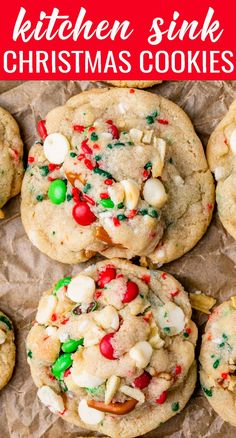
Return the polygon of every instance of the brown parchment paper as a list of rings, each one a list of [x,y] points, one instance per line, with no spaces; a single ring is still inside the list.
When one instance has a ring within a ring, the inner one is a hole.
[[[17,350],[17,361],[12,381],[0,392],[0,437],[9,438],[52,438],[88,436],[94,435],[70,425],[54,415],[37,400],[35,387],[30,376],[25,350],[25,339],[34,316],[41,293],[49,287],[51,283],[66,275],[73,275],[80,270],[82,266],[67,266],[54,261],[39,252],[30,242],[25,233],[21,222],[18,197],[9,202],[4,209],[6,216],[0,223],[0,308],[12,318],[15,327]],[[190,293],[199,290],[216,297],[218,303],[236,293],[236,243],[223,228],[215,211],[212,222],[205,236],[193,250],[180,259],[165,266],[165,270],[175,275]],[[92,83],[85,81],[34,81],[20,82],[0,81],[0,105],[10,111],[19,123],[25,146],[25,154],[37,137],[35,122],[44,117],[50,109],[65,102],[69,97],[86,89],[106,86],[101,83]],[[192,120],[205,146],[211,132],[223,116],[232,100],[236,98],[236,81],[171,81],[149,89],[153,93],[158,93],[176,102],[186,111]],[[184,411],[154,431],[147,434],[145,438],[214,438],[218,437],[231,438],[236,437],[236,429],[225,423],[216,415],[203,395],[198,384],[194,394]],[[196,311],[194,318],[198,325],[201,333],[207,317]]]

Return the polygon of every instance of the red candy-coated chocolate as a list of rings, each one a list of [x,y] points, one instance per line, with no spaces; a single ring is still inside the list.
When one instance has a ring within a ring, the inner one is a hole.
[[[144,371],[142,374],[133,381],[132,386],[134,386],[136,388],[143,389],[148,386],[151,380],[151,376],[148,372]]]
[[[111,266],[107,266],[105,269],[99,272],[99,276],[98,281],[99,287],[103,287],[112,280],[116,278],[116,270],[115,268]]]
[[[73,125],[73,127],[74,131],[81,132],[83,132],[85,130],[85,126],[79,125]]]
[[[47,133],[46,127],[45,124],[46,121],[44,120],[40,120],[38,123],[37,127],[38,131],[39,134],[43,141],[44,140],[45,140],[48,134]]]
[[[114,357],[114,349],[112,345],[111,344],[111,339],[113,338],[114,334],[115,333],[110,333],[108,334],[107,334],[101,339],[99,347],[100,347],[100,351],[103,356],[110,360],[114,360],[118,358]]]
[[[137,284],[132,281],[128,281],[127,284],[126,292],[125,293],[122,302],[124,303],[128,303],[135,299],[139,293],[139,289],[137,285]]]
[[[96,217],[92,211],[90,209],[87,203],[85,202],[79,201],[74,207],[72,213],[74,219],[78,224],[82,226],[86,226],[90,225],[94,222],[95,222],[97,218]]]
[[[167,391],[163,391],[163,392],[157,400],[156,398],[156,403],[158,404],[162,404],[166,401],[167,395]]]

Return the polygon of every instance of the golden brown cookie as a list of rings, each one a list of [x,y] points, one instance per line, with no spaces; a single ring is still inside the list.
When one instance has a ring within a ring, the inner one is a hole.
[[[117,87],[124,87],[139,88],[141,89],[151,87],[162,82],[161,80],[157,81],[122,81],[115,80],[111,81],[107,81],[105,82],[113,85]]]
[[[10,320],[4,313],[0,311],[0,390],[6,385],[11,378],[13,371],[15,363],[15,352],[14,335],[13,328],[12,324]]]

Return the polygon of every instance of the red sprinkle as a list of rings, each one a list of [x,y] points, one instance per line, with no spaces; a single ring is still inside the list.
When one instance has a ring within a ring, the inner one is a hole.
[[[45,124],[46,120],[40,120],[37,125],[38,132],[40,136],[43,139],[41,140],[45,140],[48,134],[47,133],[46,127]]]
[[[130,89],[129,92],[130,94],[134,94],[135,92],[135,90],[134,89]]]
[[[67,318],[61,321],[62,326],[63,325],[65,325],[69,320],[69,318]]]
[[[112,185],[113,184],[113,180],[111,179],[107,179],[103,182],[107,185]]]
[[[180,290],[179,289],[175,290],[177,291],[171,292],[171,297],[173,297],[177,296],[180,292]]]
[[[85,159],[84,162],[85,166],[90,170],[93,170],[94,169],[94,165],[92,163],[89,159]]]
[[[61,166],[62,165],[57,164],[59,165],[55,165],[55,169],[58,170],[60,170]]]
[[[98,290],[99,291],[96,291],[94,295],[95,299],[99,299],[101,297],[102,293],[102,292]]]
[[[48,376],[51,381],[54,381],[56,379],[53,375],[49,374]]]
[[[75,131],[80,132],[84,132],[85,128],[85,126],[79,125],[73,125],[74,132]]]
[[[75,202],[79,202],[80,200],[80,192],[78,188],[74,187],[72,189],[72,195]]]
[[[163,391],[163,393],[158,397],[160,398],[156,399],[156,403],[158,404],[162,404],[166,401],[167,395],[167,391]]]
[[[176,376],[180,374],[181,374],[182,370],[182,367],[180,365],[176,365],[174,373],[175,375]]]
[[[117,279],[122,278],[125,276],[122,274],[118,274],[116,277]]]
[[[99,145],[95,143],[93,146],[93,149],[100,149],[100,146]]]
[[[167,273],[163,272],[161,275],[161,278],[165,280],[167,277]]]
[[[56,165],[52,163],[49,163],[48,167],[49,171],[54,171],[56,169]]]
[[[54,181],[56,179],[54,177],[50,176],[48,176],[48,180],[50,181]]]
[[[56,321],[57,320],[57,316],[54,312],[51,317],[52,322],[53,321]]]
[[[153,317],[152,312],[150,312],[146,314],[143,318],[144,321],[149,322],[149,321],[152,317],[152,315]]]
[[[127,217],[129,218],[127,219],[130,219],[135,218],[133,217],[137,214],[137,210],[133,210],[135,209],[131,210],[130,211]]]
[[[143,172],[143,176],[144,178],[148,178],[149,174],[149,172],[146,168]]]
[[[92,205],[95,205],[95,202],[92,198],[85,194],[83,194],[83,199],[87,202]]]
[[[113,125],[113,121],[109,119],[109,120],[106,121],[107,124]]]
[[[141,280],[147,284],[149,284],[151,279],[152,278],[148,275],[143,275],[141,279]]]
[[[81,147],[81,148],[85,154],[92,154],[92,149],[88,146],[87,141],[88,140],[84,140],[83,142],[82,140]]]
[[[192,333],[192,329],[190,327],[185,329],[186,333],[191,334]]]
[[[168,120],[162,119],[158,119],[158,121],[157,119],[158,123],[165,125],[168,125],[169,124]]]
[[[227,379],[228,377],[228,373],[222,373],[221,376],[223,380]]]
[[[116,227],[119,226],[120,226],[120,222],[118,218],[117,217],[113,217],[113,222]]]
[[[213,205],[208,203],[207,206],[208,210],[212,210],[213,209]]]
[[[95,131],[95,127],[91,127],[87,130],[90,132],[91,132]]]
[[[70,375],[71,373],[71,368],[68,368],[64,373],[64,378]]]
[[[78,160],[80,161],[84,159],[85,158],[85,154],[79,154],[77,157]]]
[[[30,156],[28,158],[28,163],[30,164],[34,162],[35,161],[34,157]]]
[[[100,198],[103,199],[109,199],[110,197],[108,193],[103,193],[105,192],[101,193],[100,194]]]

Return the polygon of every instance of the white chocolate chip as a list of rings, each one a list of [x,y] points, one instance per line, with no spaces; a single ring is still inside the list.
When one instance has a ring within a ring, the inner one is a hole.
[[[79,403],[78,409],[78,413],[82,421],[87,424],[94,425],[99,424],[104,419],[105,415],[105,413],[97,410],[88,406],[87,403],[86,399],[82,399]]]
[[[57,333],[58,329],[56,327],[52,326],[47,326],[49,327],[45,327],[47,328],[45,329],[48,336],[50,336],[55,337]]]
[[[95,291],[96,285],[95,287],[95,282],[91,277],[80,274],[78,276],[74,277],[68,286],[67,291],[67,295],[73,302],[84,303],[89,303],[93,300],[93,296]]]
[[[119,327],[119,316],[117,311],[113,306],[109,305],[105,307],[100,311],[99,312],[95,312],[94,317],[95,321],[103,328],[106,329],[110,329],[117,330]]]
[[[4,332],[1,328],[0,331],[0,345],[4,343],[6,340],[7,336],[5,332],[5,330]]]
[[[141,140],[143,135],[143,131],[138,129],[132,128],[132,130],[131,128],[129,132],[131,139],[135,142],[141,142]]]
[[[76,374],[76,373],[72,366],[71,373],[71,375],[74,382],[77,386],[82,387],[89,388],[93,387],[97,387],[104,383],[105,379],[101,378],[101,377],[89,374],[90,373],[83,372],[79,374]]]
[[[171,336],[181,333],[183,331],[185,324],[185,316],[183,311],[180,307],[175,304],[171,302],[168,302],[162,306],[159,306],[154,312],[154,316],[157,323],[162,330],[167,334]]]
[[[143,404],[145,401],[145,396],[143,392],[139,389],[130,387],[126,385],[122,385],[120,388],[120,391],[124,394],[138,401],[140,403],[138,404]]]
[[[151,130],[145,130],[144,133],[142,140],[143,143],[146,144],[150,144],[152,140],[153,132],[155,131]]]
[[[118,105],[118,109],[121,114],[125,114],[127,110],[127,104],[124,102],[120,102]]]
[[[115,183],[111,186],[108,188],[108,192],[111,199],[115,205],[117,205],[122,202],[123,202],[125,194],[124,189],[121,183],[117,182],[118,183]]]
[[[167,194],[166,194],[164,186],[160,180],[155,178],[150,178],[145,182],[143,190],[143,196],[145,201],[150,205],[154,207],[161,208],[167,201]]]
[[[40,324],[45,324],[51,317],[54,312],[55,309],[57,304],[57,298],[53,295],[46,295],[41,298],[41,299],[39,303],[38,310],[36,316],[36,321]]]
[[[149,341],[149,342],[154,349],[159,349],[163,347],[165,343],[163,339],[161,339],[159,332],[159,331],[158,327],[153,327],[151,330]]]
[[[150,306],[150,303],[146,301],[146,300],[142,298],[138,295],[136,298],[129,303],[128,304],[129,309],[131,314],[132,315],[136,316],[137,315],[144,312],[145,309]]]
[[[69,142],[65,136],[59,133],[52,133],[47,136],[44,142],[43,149],[44,149],[44,153],[46,157],[49,162],[55,164],[59,164],[63,163],[68,152],[70,148],[70,146]]]
[[[154,144],[155,152],[155,156],[152,160],[152,175],[153,177],[157,177],[161,176],[164,164],[166,149],[166,141],[160,138],[154,137],[153,146]]]
[[[137,343],[136,342],[135,346],[130,349],[129,353],[130,357],[134,360],[137,367],[140,368],[144,368],[149,364],[152,354],[153,350],[151,346],[148,342],[144,341],[141,341]]]
[[[224,167],[220,166],[215,168],[214,173],[216,181],[218,181],[224,178],[225,176],[225,171]]]
[[[48,386],[45,385],[38,389],[38,390],[37,394],[41,402],[46,406],[54,413],[59,412],[63,412],[64,410],[64,403],[62,397],[59,395],[53,390]]]
[[[140,192],[138,184],[133,180],[129,179],[125,180],[122,180],[121,183],[124,189],[125,193],[125,197],[124,201],[125,205],[128,209],[135,209],[139,201]]]
[[[106,334],[101,328],[97,326],[94,322],[90,321],[86,328],[84,330],[84,346],[87,347],[94,345],[97,345],[105,334]]]
[[[121,379],[118,377],[114,375],[109,378],[108,379],[106,383],[105,398],[105,404],[109,404],[112,400],[118,389],[119,388]]]

